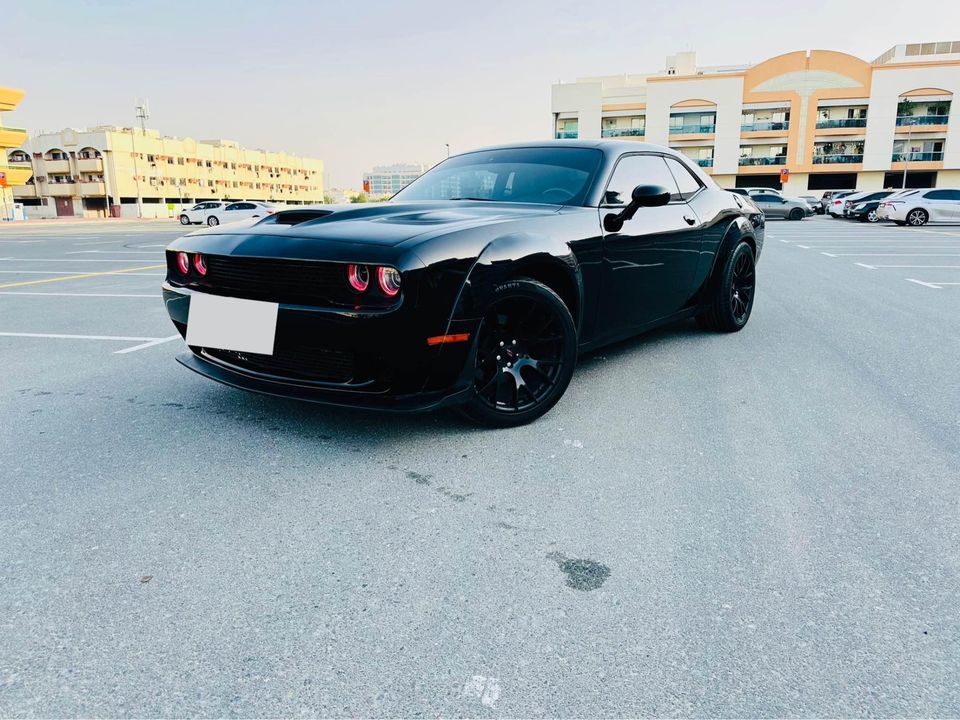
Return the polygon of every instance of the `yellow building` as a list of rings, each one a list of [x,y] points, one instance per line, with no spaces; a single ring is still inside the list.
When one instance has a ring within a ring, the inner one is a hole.
[[[323,203],[323,161],[261,150],[246,149],[229,140],[197,140],[162,136],[157,130],[102,126],[86,130],[66,129],[57,133],[44,133],[30,139],[22,148],[6,153],[11,166],[33,167],[33,179],[13,191],[17,202],[23,203],[27,217],[102,217],[110,213],[124,217],[170,217],[180,206],[203,200],[254,200],[288,204]]]
[[[30,167],[19,164],[8,164],[6,149],[20,147],[28,137],[25,130],[4,126],[2,112],[14,110],[24,96],[24,91],[0,86],[0,221],[12,219],[14,215],[14,200],[12,187],[26,184],[32,174]]]
[[[960,186],[960,115],[953,98],[960,93],[960,41],[897,45],[871,62],[840,52],[820,50],[790,52],[753,65],[700,67],[691,51],[669,57],[665,69],[647,74],[594,77],[553,85],[553,129],[556,137],[602,138],[611,137],[665,144],[689,156],[725,187],[754,186],[782,187],[796,195],[825,190],[900,187],[906,171],[907,187]]]

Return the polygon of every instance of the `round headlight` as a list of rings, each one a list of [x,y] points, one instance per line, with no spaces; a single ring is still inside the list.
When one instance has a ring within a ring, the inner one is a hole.
[[[378,282],[381,289],[387,296],[392,297],[397,295],[400,289],[401,281],[401,276],[399,271],[391,267],[378,267]]]
[[[177,267],[181,274],[186,275],[189,273],[190,266],[190,262],[189,255],[185,252],[177,252]]]
[[[366,265],[354,265],[352,264],[348,266],[348,282],[353,289],[358,292],[364,292],[367,288],[369,284],[369,271]]]

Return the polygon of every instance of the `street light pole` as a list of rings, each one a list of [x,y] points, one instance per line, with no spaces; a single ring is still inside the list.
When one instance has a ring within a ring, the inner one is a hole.
[[[131,128],[131,138],[137,194],[138,218],[143,219],[143,200],[139,175],[135,139],[135,128]],[[143,135],[145,136],[145,121],[149,118],[148,109],[145,101],[135,107],[136,117],[139,118]]]
[[[445,143],[447,158],[451,157],[450,156],[450,145],[449,143]]]

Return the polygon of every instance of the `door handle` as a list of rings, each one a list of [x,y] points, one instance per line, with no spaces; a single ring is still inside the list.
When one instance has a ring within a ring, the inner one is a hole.
[[[684,215],[683,218],[688,225],[694,225],[697,221],[696,219],[687,215]]]

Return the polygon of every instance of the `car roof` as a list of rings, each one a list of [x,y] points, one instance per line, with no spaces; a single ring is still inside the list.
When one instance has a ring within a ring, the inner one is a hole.
[[[542,148],[572,148],[599,149],[609,156],[618,156],[626,152],[654,152],[679,157],[686,157],[677,151],[668,147],[652,143],[621,140],[600,139],[596,140],[578,139],[560,139],[556,140],[544,140],[512,143],[476,148],[457,154],[464,155],[474,153],[505,149]]]

